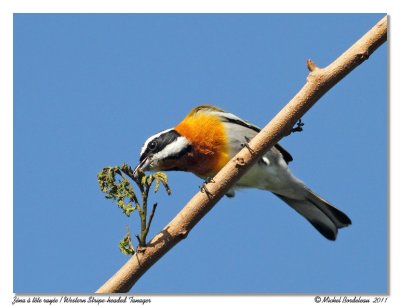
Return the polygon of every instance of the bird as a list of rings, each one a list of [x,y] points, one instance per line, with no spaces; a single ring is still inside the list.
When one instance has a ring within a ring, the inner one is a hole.
[[[176,126],[162,131],[148,138],[141,147],[139,162],[134,171],[181,171],[190,172],[205,180],[212,178],[234,156],[259,132],[260,128],[233,114],[225,111],[214,105],[203,104],[196,107]],[[292,155],[277,142],[273,147],[262,156],[238,181],[226,194],[229,197],[233,197],[236,190],[243,188],[253,188],[270,191],[300,214],[326,238],[333,241],[337,239],[338,229],[351,225],[351,219],[343,212],[315,193],[291,172],[288,166],[293,160]]]

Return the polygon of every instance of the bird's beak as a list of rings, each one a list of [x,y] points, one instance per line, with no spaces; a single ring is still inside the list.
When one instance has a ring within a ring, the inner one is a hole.
[[[144,159],[135,167],[134,172],[134,176],[137,177],[138,175],[138,171],[142,171],[143,172],[149,169],[149,167],[151,163],[151,158],[152,157],[148,156]]]

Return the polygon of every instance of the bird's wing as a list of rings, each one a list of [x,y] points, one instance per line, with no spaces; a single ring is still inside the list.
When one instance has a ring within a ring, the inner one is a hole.
[[[259,132],[260,132],[260,128],[230,113],[225,112],[221,111],[214,111],[216,115],[220,117],[221,121],[226,124],[227,131],[229,135],[231,146],[231,150],[235,155],[243,146],[243,144],[249,141]],[[273,152],[280,153],[287,164],[294,160],[290,153],[279,144],[278,143],[270,150]]]

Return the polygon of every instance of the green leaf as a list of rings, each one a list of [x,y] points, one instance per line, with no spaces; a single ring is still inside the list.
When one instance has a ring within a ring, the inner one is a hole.
[[[132,244],[131,237],[129,230],[128,228],[127,233],[122,240],[120,240],[119,244],[119,248],[122,253],[126,255],[133,255],[135,252],[134,248]]]
[[[159,187],[160,182],[162,183],[168,195],[172,194],[171,193],[170,186],[169,188],[168,182],[168,178],[166,174],[162,172],[158,172],[154,174],[156,181],[155,192],[157,192]]]

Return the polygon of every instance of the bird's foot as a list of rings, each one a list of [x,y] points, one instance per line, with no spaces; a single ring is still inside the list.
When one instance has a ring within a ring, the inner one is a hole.
[[[203,183],[203,184],[199,186],[201,192],[206,194],[209,198],[213,196],[211,192],[210,192],[206,186],[209,183],[213,183],[215,182],[213,178],[211,177],[207,177]]]
[[[301,117],[296,124],[296,126],[292,128],[290,134],[293,133],[298,132],[302,132],[303,130],[304,122],[303,124]]]
[[[246,142],[241,144],[242,147],[246,147],[252,155],[253,153],[254,155],[254,151],[249,145],[249,143],[251,139],[248,137],[246,136],[244,137]]]

